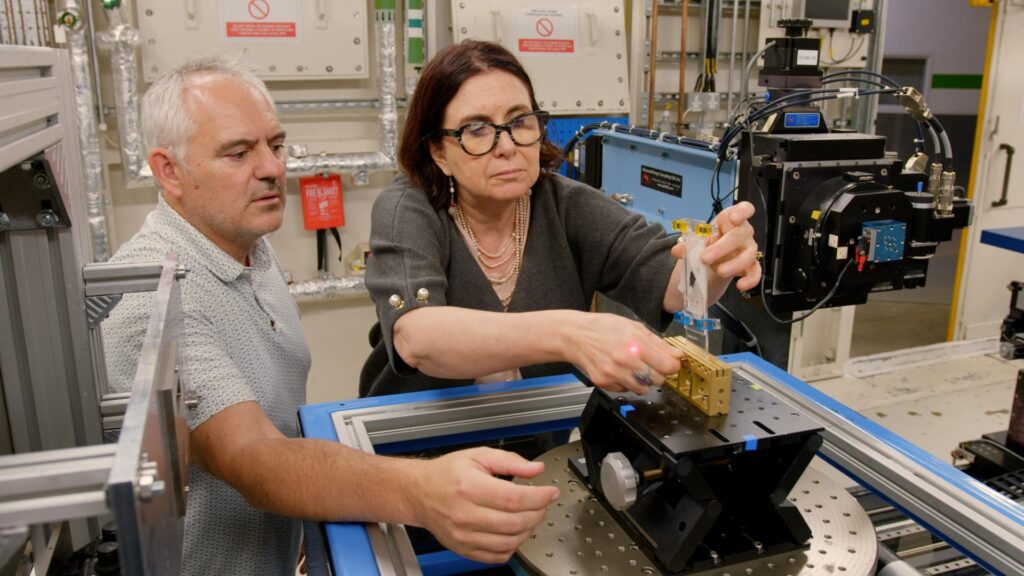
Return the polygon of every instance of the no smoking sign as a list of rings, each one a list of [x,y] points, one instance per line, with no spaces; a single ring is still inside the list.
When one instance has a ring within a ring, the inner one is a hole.
[[[516,26],[518,49],[521,54],[555,56],[570,56],[575,54],[577,43],[577,23],[578,13],[575,7],[563,8],[528,8],[519,10],[516,14]]]
[[[282,40],[299,41],[300,23],[300,0],[221,0],[221,14],[225,39],[230,40],[242,39]]]
[[[536,29],[537,33],[542,37],[550,37],[554,31],[554,24],[550,19],[546,18],[541,18],[537,20]]]
[[[270,6],[268,0],[250,0],[248,6],[248,12],[251,17],[256,20],[264,20],[270,15]]]

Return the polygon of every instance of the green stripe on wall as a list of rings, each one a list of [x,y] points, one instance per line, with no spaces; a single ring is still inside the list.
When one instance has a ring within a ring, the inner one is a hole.
[[[980,90],[982,85],[982,75],[978,74],[933,74],[931,87],[934,89],[959,89]]]
[[[424,38],[418,38],[410,37],[408,40],[408,48],[407,61],[411,64],[418,64],[422,65],[424,61]]]

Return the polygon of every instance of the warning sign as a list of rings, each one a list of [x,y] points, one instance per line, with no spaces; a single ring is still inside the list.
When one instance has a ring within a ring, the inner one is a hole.
[[[251,40],[256,39],[298,41],[300,37],[301,0],[220,0],[222,28],[225,40]]]
[[[577,29],[577,8],[573,6],[558,8],[525,8],[518,11],[516,17],[516,29],[518,44],[518,49],[521,54],[536,55],[574,55],[578,44]]]

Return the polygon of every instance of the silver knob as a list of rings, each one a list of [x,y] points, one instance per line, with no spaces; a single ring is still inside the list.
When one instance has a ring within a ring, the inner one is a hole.
[[[636,502],[637,496],[638,477],[628,458],[620,452],[613,452],[606,455],[601,464],[600,479],[602,492],[609,503],[616,510],[624,510],[630,507]]]

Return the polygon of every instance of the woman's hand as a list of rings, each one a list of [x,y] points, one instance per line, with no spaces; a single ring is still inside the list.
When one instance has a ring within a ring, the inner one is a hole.
[[[753,205],[745,201],[727,208],[718,214],[713,223],[717,228],[717,232],[711,236],[701,256],[701,260],[714,273],[709,276],[709,303],[717,300],[723,294],[729,283],[735,277],[739,277],[736,284],[738,290],[747,291],[757,286],[761,279],[762,269],[758,259],[758,248],[753,237],[754,230],[749,221],[755,212]],[[672,254],[677,258],[683,258],[685,251],[685,245],[680,243],[672,248]]]
[[[581,313],[581,321],[568,328],[572,331],[567,359],[586,375],[594,385],[611,392],[631,391],[640,394],[645,393],[649,386],[663,383],[666,375],[678,373],[683,353],[638,322],[613,314]]]

